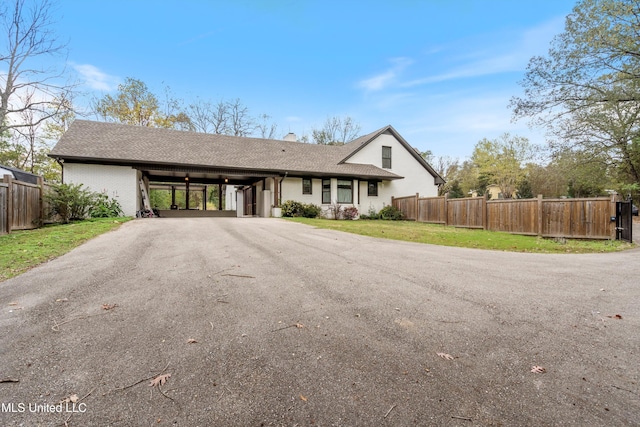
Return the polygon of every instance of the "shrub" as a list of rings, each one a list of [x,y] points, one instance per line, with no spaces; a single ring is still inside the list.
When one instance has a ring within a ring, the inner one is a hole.
[[[100,193],[95,196],[93,206],[90,208],[89,213],[90,217],[95,218],[101,218],[118,217],[123,215],[123,212],[121,206],[118,201],[114,198],[110,198],[104,193]]]
[[[336,220],[340,219],[342,215],[342,207],[341,205],[337,203],[333,203],[328,207],[328,211],[327,212],[328,218]]]
[[[305,204],[303,205],[302,206],[302,210],[301,214],[303,217],[310,218],[315,218],[319,216],[322,210],[320,206],[313,204]]]
[[[391,205],[386,205],[388,206],[383,207],[378,214],[379,218],[385,220],[402,220],[404,216],[401,210]]]
[[[94,202],[96,195],[88,190],[82,188],[83,184],[55,184],[50,191],[43,196],[44,200],[50,205],[50,215],[54,216],[58,215],[63,223],[67,223],[71,220],[76,219],[84,219],[87,215],[88,211]]]
[[[345,207],[342,213],[342,215],[343,219],[348,220],[354,220],[358,215],[358,210],[355,206]]]
[[[380,219],[379,217],[379,213],[376,212],[374,207],[372,206],[370,206],[368,211],[367,214],[362,214],[360,215],[360,219],[366,219],[375,220]]]
[[[292,200],[287,200],[281,204],[282,217],[296,217],[300,216],[303,211],[303,205],[299,202]]]

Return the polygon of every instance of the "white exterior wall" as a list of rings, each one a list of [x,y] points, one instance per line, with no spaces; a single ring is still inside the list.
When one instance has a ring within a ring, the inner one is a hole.
[[[230,185],[226,185],[225,192],[225,210],[236,210],[237,204],[237,200],[236,193],[237,191],[236,186]]]
[[[391,164],[392,168],[387,170],[405,178],[396,180],[378,182],[378,196],[367,196],[367,181],[361,181],[360,188],[360,201],[359,212],[366,214],[370,207],[378,211],[391,203],[391,197],[399,197],[413,195],[419,193],[421,197],[436,197],[439,189],[435,183],[435,179],[393,135],[382,134],[368,144],[350,158],[346,163],[372,164],[382,169],[382,146],[391,147]]]
[[[117,199],[121,206],[125,216],[135,216],[140,207],[140,193],[138,180],[139,178],[138,171],[130,167],[71,163],[63,163],[63,173],[64,183],[83,184],[85,188],[95,192],[105,193],[110,197]]]
[[[312,195],[302,194],[302,178],[287,177],[282,180],[281,187],[282,193],[280,196],[282,202],[289,200],[294,200],[306,204],[311,204],[322,205],[322,179],[312,179]]]
[[[294,200],[306,204],[314,204],[320,206],[325,214],[329,214],[330,205],[337,202],[337,184],[338,178],[331,178],[331,203],[322,204],[322,178],[312,178],[312,194],[302,194],[302,178],[297,178],[289,177],[282,180],[282,193],[281,198],[282,202],[289,200]],[[358,199],[358,189],[356,188],[357,180],[353,180],[353,204],[341,204],[344,206],[356,206],[360,210],[357,203]]]

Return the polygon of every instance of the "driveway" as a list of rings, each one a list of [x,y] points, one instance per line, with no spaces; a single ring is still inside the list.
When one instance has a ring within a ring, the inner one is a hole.
[[[0,380],[18,380],[0,383],[0,425],[155,426],[409,426],[640,425],[640,287],[638,277],[640,250],[612,254],[568,255],[521,254],[442,247],[366,238],[274,219],[159,219],[134,220],[89,242],[66,255],[0,285]],[[152,378],[167,380],[158,387],[149,386]],[[75,403],[55,406],[71,396]],[[544,368],[544,373],[530,372],[535,365]]]

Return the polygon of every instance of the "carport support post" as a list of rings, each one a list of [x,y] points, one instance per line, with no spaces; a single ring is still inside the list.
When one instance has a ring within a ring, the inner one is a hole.
[[[273,206],[275,207],[279,207],[279,199],[280,195],[279,194],[279,186],[278,177],[274,176],[273,178],[274,188],[274,197]]]
[[[222,210],[222,185],[220,182],[218,185],[218,210]]]
[[[207,191],[207,187],[206,184],[203,190],[203,210],[207,211],[206,210],[207,202],[206,197]]]
[[[175,186],[172,185],[171,187],[172,205],[173,206],[177,205],[176,204],[175,193]]]
[[[189,191],[189,182],[187,179],[186,184],[186,194],[185,209],[188,210],[189,210],[190,206],[189,205],[190,192]]]

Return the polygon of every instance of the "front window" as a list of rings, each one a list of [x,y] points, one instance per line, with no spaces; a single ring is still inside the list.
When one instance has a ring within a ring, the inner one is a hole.
[[[391,147],[386,146],[382,146],[382,168],[391,169],[392,165],[391,160]]]
[[[353,190],[352,192],[353,181],[349,180],[338,180],[338,203],[344,203],[348,204],[353,203]]]
[[[368,184],[368,196],[378,196],[378,182],[376,181],[369,181]]]
[[[322,182],[322,203],[325,204],[330,204],[331,202],[331,180],[329,179],[323,179]]]
[[[302,183],[302,194],[309,195],[313,194],[312,193],[312,180],[309,178],[303,178]]]

